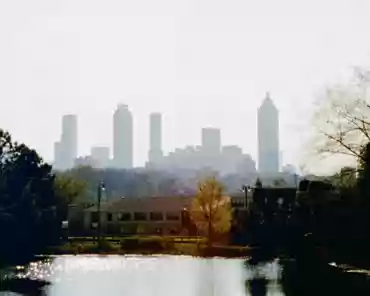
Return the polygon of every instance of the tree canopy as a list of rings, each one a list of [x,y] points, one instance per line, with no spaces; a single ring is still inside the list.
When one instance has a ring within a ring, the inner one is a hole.
[[[102,180],[106,186],[106,192],[107,198],[134,197],[165,196],[170,196],[178,194],[185,194],[188,189],[179,179],[163,172],[147,170],[143,171],[132,170],[104,169],[97,169],[87,166],[81,166],[65,172],[57,172],[57,176],[65,176],[69,179],[72,179],[81,183],[79,186],[84,182],[84,195],[86,200],[94,201],[96,198],[96,192],[97,184]]]
[[[214,177],[208,177],[198,183],[198,192],[193,202],[190,213],[192,219],[200,231],[204,231],[208,236],[210,244],[213,238],[213,233],[223,233],[229,231],[231,226],[232,212],[230,197],[224,196],[224,186]]]
[[[4,239],[0,245],[0,261],[6,259],[21,257],[23,253],[28,254],[35,252],[44,246],[55,241],[55,239],[60,237],[57,230],[60,225],[58,222],[58,214],[57,210],[58,204],[54,189],[54,182],[55,178],[51,166],[44,162],[37,152],[24,144],[13,142],[10,134],[6,131],[0,130],[0,232]]]

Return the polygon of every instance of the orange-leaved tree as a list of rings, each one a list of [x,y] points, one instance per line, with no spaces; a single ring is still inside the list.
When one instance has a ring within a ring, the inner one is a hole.
[[[231,226],[232,214],[231,199],[224,194],[224,186],[214,177],[207,177],[198,183],[198,191],[191,208],[190,213],[192,219],[199,230],[207,234],[209,246],[212,244],[213,234],[217,233],[221,234],[229,231]]]

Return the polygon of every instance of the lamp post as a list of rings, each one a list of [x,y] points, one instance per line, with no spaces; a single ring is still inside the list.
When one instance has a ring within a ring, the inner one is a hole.
[[[98,214],[98,218],[97,233],[98,247],[100,250],[101,236],[101,205],[102,191],[106,190],[105,189],[105,186],[103,182],[101,180],[98,185],[98,197],[98,209],[97,207]]]
[[[248,185],[243,185],[242,187],[242,191],[243,191],[245,195],[244,204],[244,209],[248,208],[247,207],[248,201],[248,192],[250,191],[250,187],[249,185],[247,186]]]

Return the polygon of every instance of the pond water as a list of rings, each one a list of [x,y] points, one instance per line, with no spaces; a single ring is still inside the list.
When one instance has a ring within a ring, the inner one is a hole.
[[[277,296],[284,295],[279,284],[280,267],[277,261],[275,261],[255,267],[248,265],[244,259],[224,259],[220,258],[204,259],[185,256],[61,256],[50,259],[34,262],[23,268],[19,267],[18,277],[32,279],[46,280],[51,284],[44,288],[45,295],[52,296],[99,296],[103,295],[116,296],[149,296],[153,295],[170,296],[212,296],[273,295]],[[261,289],[250,289],[255,279],[261,277],[267,279],[266,292],[261,293]],[[0,291],[0,295],[21,295],[19,294],[5,294]]]

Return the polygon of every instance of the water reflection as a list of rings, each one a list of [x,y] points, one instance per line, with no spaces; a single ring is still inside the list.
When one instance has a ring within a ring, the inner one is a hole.
[[[142,296],[150,295],[173,296],[236,296],[249,295],[253,296],[274,295],[279,296],[285,294],[281,291],[278,281],[280,274],[279,263],[275,261],[264,264],[251,265],[241,259],[224,259],[220,258],[208,259],[194,258],[185,256],[61,256],[53,259],[32,263],[26,269],[17,268],[18,277],[23,278],[50,281],[50,285],[45,287],[45,295],[52,296],[79,296],[83,295],[96,296],[104,294],[113,296],[117,295]]]

